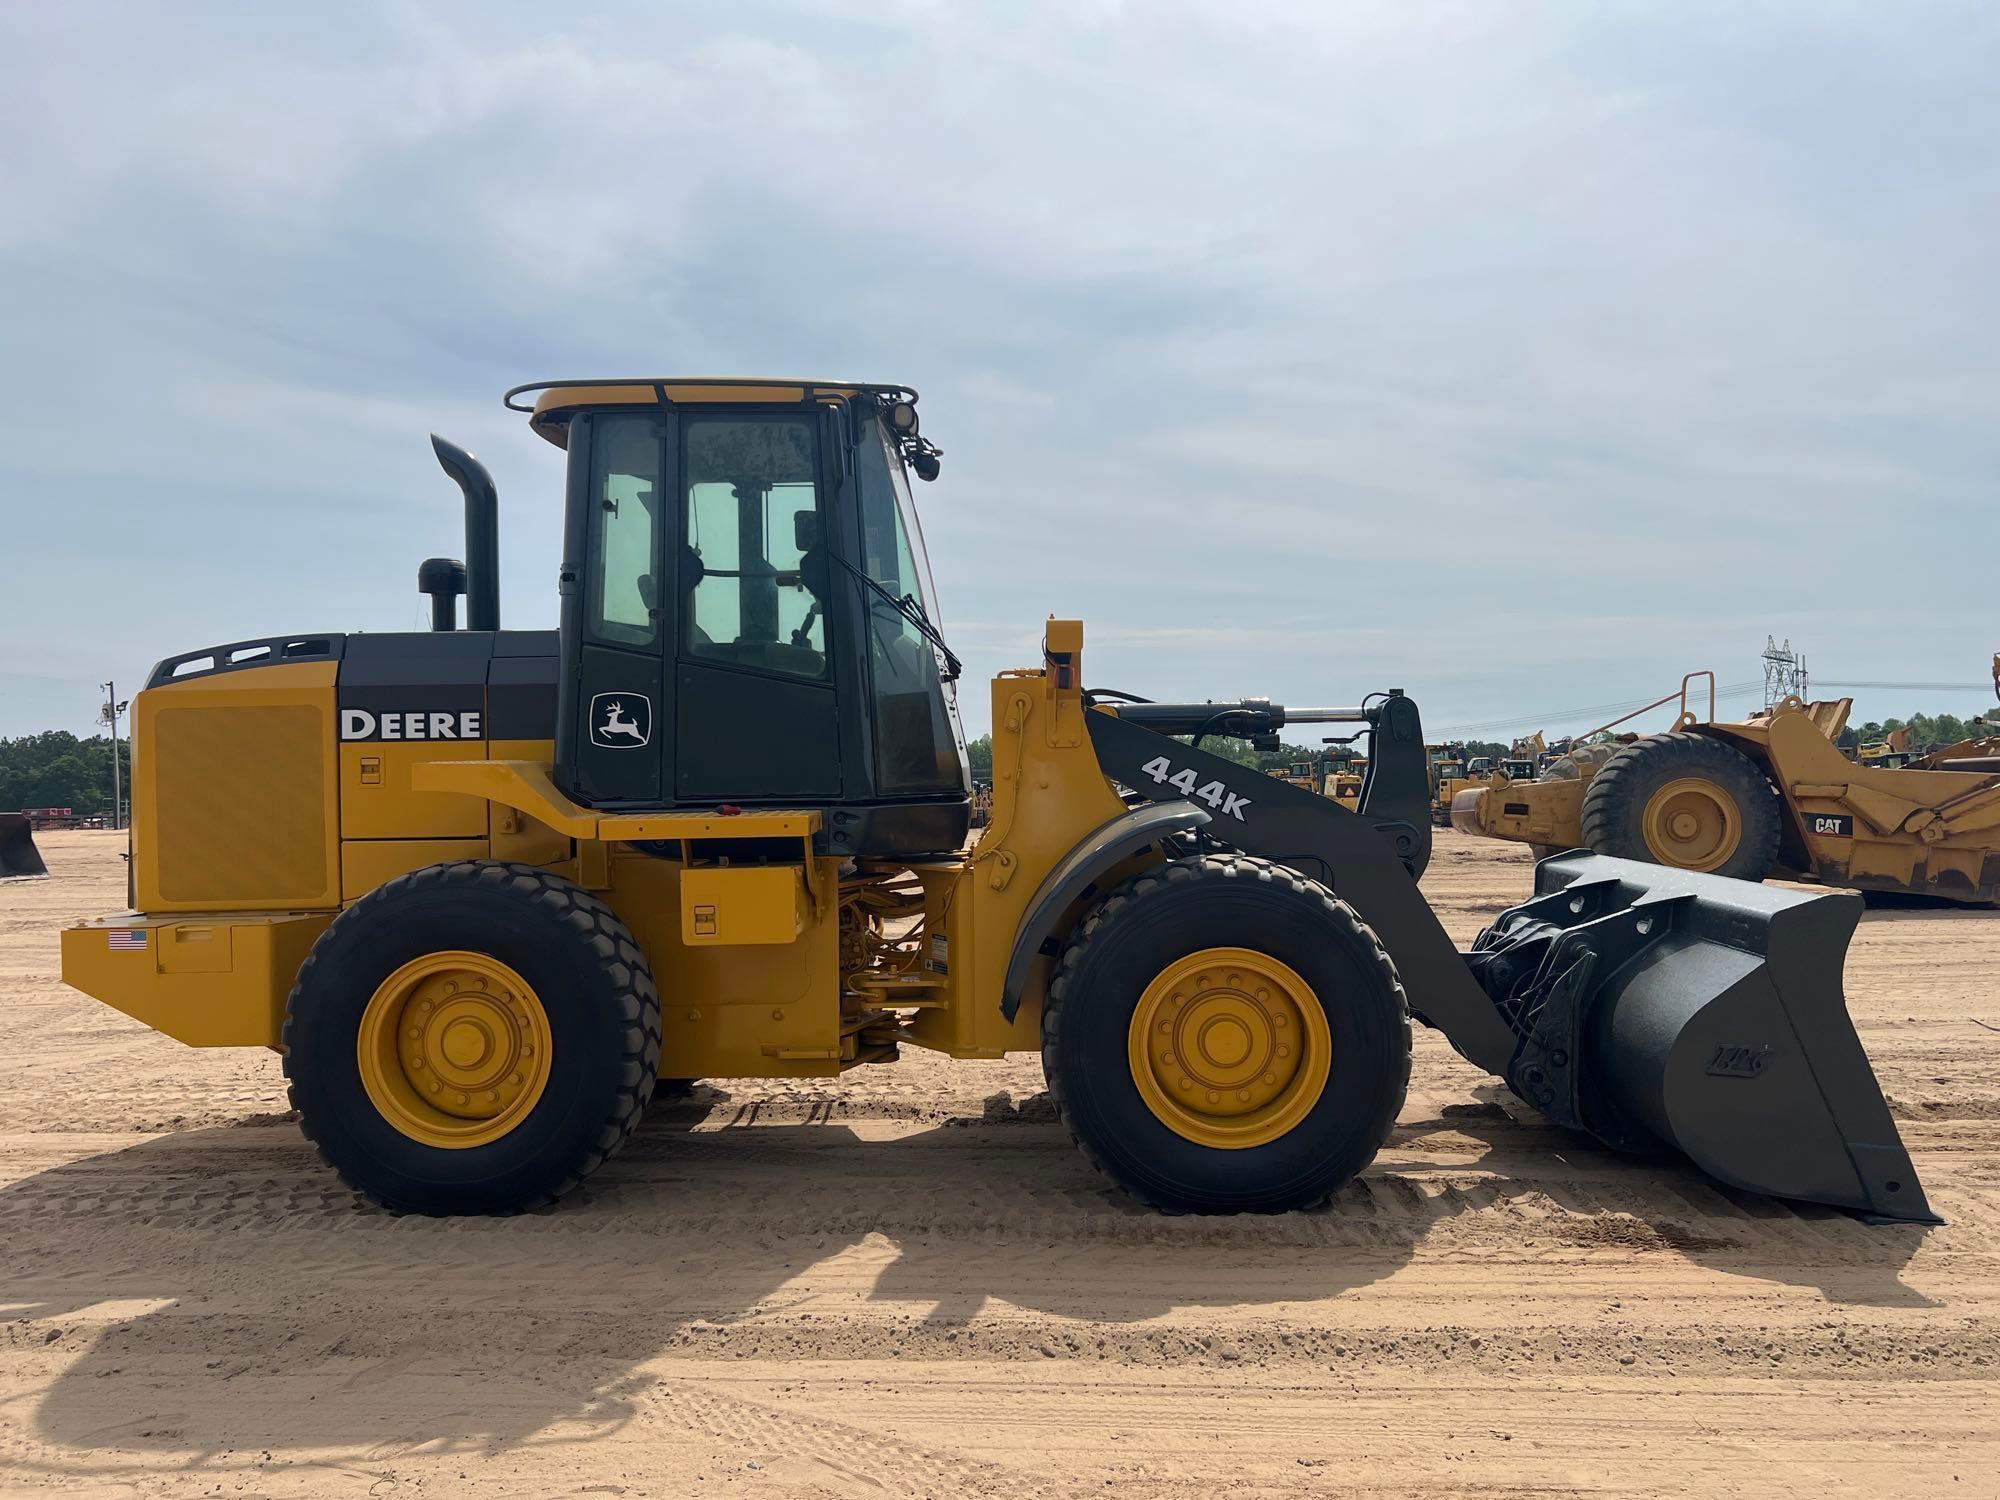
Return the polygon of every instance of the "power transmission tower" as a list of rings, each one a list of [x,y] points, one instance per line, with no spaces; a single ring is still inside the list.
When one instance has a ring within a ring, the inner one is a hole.
[[[1773,636],[1767,636],[1767,645],[1763,653],[1764,673],[1764,706],[1768,710],[1790,695],[1804,701],[1809,700],[1809,677],[1802,653],[1795,652],[1788,639],[1780,645]]]

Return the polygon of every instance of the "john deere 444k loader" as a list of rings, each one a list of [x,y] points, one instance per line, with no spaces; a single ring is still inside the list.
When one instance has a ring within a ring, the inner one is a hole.
[[[1841,964],[1860,904],[1587,854],[1542,863],[1535,894],[1459,953],[1418,890],[1431,840],[1424,740],[1415,703],[1392,690],[1350,707],[1291,711],[1264,700],[1171,705],[1086,687],[1079,622],[1049,619],[1040,662],[994,679],[992,821],[967,848],[969,789],[954,686],[907,476],[939,468],[907,388],[791,381],[611,380],[522,387],[508,401],[568,457],[559,632],[500,630],[492,481],[461,449],[435,444],[467,500],[466,559],[423,564],[435,629],[422,633],[288,633],[166,659],[136,702],[133,911],[64,933],[65,980],[186,1043],[277,1048],[305,1131],[347,1180],[391,1207],[435,1213],[505,1212],[550,1202],[604,1162],[632,1132],[659,1078],[833,1076],[919,1046],[970,1059],[1038,1049],[1060,1115],[1106,1176],[1168,1211],[1279,1211],[1319,1203],[1372,1160],[1404,1100],[1413,1016],[1560,1124],[1633,1152],[1676,1150],[1735,1186],[1910,1220],[1930,1212],[1844,1007]],[[1203,750],[1210,734],[1267,742],[1298,723],[1348,723],[1370,741],[1357,811]]]

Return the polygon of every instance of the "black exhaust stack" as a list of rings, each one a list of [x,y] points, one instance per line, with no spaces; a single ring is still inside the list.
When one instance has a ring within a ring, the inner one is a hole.
[[[433,433],[430,440],[441,466],[460,488],[465,500],[465,562],[462,574],[466,597],[466,629],[476,631],[499,630],[498,547],[497,490],[487,469],[466,450]],[[448,602],[422,583],[425,575],[420,571],[420,588],[433,597],[433,628],[451,628],[439,620],[450,621],[452,612]]]

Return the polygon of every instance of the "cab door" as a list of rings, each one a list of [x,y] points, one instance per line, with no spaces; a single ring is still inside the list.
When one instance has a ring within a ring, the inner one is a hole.
[[[677,509],[680,532],[673,683],[675,746],[670,794],[678,802],[838,800],[843,790],[832,641],[833,573],[824,414],[811,410],[683,409],[677,414],[672,446],[678,460]]]
[[[661,806],[669,779],[672,715],[669,677],[663,668],[671,622],[671,462],[674,416],[661,409],[593,413],[576,418],[570,435],[571,498],[566,554],[581,561],[564,567],[563,657],[577,664],[564,706],[558,764],[568,768],[571,793],[588,804]]]

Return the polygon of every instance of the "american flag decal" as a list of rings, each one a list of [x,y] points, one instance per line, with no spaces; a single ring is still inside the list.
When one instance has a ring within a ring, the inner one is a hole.
[[[114,952],[142,952],[147,950],[147,932],[143,929],[113,929],[108,932],[108,949]]]

